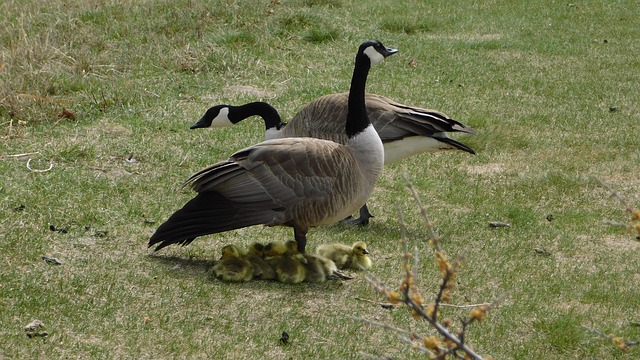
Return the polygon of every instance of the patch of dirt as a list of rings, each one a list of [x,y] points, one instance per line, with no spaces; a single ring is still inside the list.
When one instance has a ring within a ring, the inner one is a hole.
[[[613,249],[621,252],[636,251],[640,250],[640,241],[635,240],[633,234],[627,234],[623,235],[611,235],[607,236],[602,239],[604,244]]]
[[[444,40],[469,41],[480,41],[499,40],[503,38],[502,34],[455,34],[451,35],[435,35],[427,36],[431,39]]]
[[[468,166],[467,169],[467,173],[475,175],[487,175],[489,176],[498,174],[504,172],[504,165],[499,163],[492,163],[488,164]]]
[[[244,95],[248,95],[257,97],[262,98],[268,98],[270,99],[275,98],[276,94],[273,92],[263,89],[258,88],[250,85],[231,85],[233,86],[228,86],[223,89],[224,94],[227,96]]]

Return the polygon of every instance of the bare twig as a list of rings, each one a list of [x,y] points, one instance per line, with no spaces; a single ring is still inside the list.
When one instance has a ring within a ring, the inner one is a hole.
[[[2,157],[18,159],[19,158],[26,157],[32,155],[39,154],[39,152],[32,152],[28,153],[24,153],[16,154],[5,155]]]
[[[584,328],[593,333],[612,342],[616,347],[622,351],[626,351],[629,347],[636,346],[640,346],[640,341],[625,341],[624,337],[619,337],[612,334],[605,334],[596,329],[583,325]]]
[[[429,232],[430,238],[434,242],[434,246],[437,246],[437,242],[439,239],[435,232],[433,228],[433,224],[430,220],[426,211],[426,208],[423,206],[419,196],[415,188],[412,184],[407,178],[406,175],[403,175],[406,185],[412,194],[418,205],[421,215],[425,222],[426,227]]]
[[[450,333],[448,329],[447,329],[442,325],[435,319],[425,312],[423,308],[417,304],[410,298],[404,300],[411,308],[417,312],[424,318],[431,323],[431,324],[442,336],[450,341],[455,344],[458,349],[463,351],[468,354],[471,359],[480,360],[484,359],[479,355],[477,354],[455,335]]]
[[[367,302],[376,305],[378,305],[384,308],[391,308],[397,306],[397,304],[393,304],[389,302],[380,302],[363,298],[357,297],[354,299],[361,301]]]
[[[600,185],[604,188],[623,205],[625,206],[625,211],[630,213],[632,210],[630,206],[628,204],[620,194],[609,187],[600,180],[596,179]]]
[[[361,318],[356,318],[356,320],[371,324],[382,328],[388,330],[395,332],[399,339],[417,349],[429,354],[433,354],[433,352],[428,349],[421,344],[416,342],[424,337],[416,333],[392,326],[388,324],[367,319]]]
[[[603,220],[603,224],[605,225],[609,225],[609,226],[625,228],[629,225],[628,224],[620,222],[609,220]]]
[[[470,304],[460,305],[441,303],[443,304],[440,304],[441,307],[460,308],[474,308],[482,306],[489,306],[493,304],[491,303],[486,303]]]

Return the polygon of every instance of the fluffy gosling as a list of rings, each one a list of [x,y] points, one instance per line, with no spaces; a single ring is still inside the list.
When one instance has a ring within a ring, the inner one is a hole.
[[[327,280],[334,280],[340,278],[346,280],[353,279],[353,277],[344,274],[339,271],[334,261],[318,255],[304,254],[307,261],[307,276],[305,281],[316,282],[321,282]]]
[[[248,250],[247,260],[252,264],[254,269],[253,274],[254,279],[268,280],[274,280],[276,277],[275,273],[273,269],[264,259],[264,245],[256,242],[251,245]]]
[[[217,278],[229,282],[242,282],[251,280],[253,278],[254,270],[253,266],[239,250],[238,248],[233,245],[227,245],[222,248],[222,258],[214,265],[212,270]]]
[[[280,282],[287,284],[292,284],[299,283],[305,280],[307,272],[304,264],[292,256],[286,254],[270,257],[265,259],[268,264],[272,267],[275,273],[275,278]]]
[[[317,254],[328,259],[332,260],[339,269],[348,269],[348,268],[360,270],[362,268],[369,269],[373,266],[371,260],[368,256],[369,253],[366,245],[364,242],[358,241],[351,246],[340,244],[325,244],[318,247]]]

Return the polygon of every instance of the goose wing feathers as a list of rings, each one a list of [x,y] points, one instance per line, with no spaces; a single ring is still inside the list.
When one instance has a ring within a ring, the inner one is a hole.
[[[281,207],[287,207],[305,200],[323,201],[335,186],[340,177],[341,166],[336,166],[336,162],[349,158],[345,147],[329,141],[307,138],[285,138],[266,141],[235,153],[226,161],[220,162],[201,171],[190,178],[185,184],[200,193],[210,191],[215,191],[236,203],[245,204],[268,201]]]
[[[299,110],[282,131],[282,137],[302,136],[330,140],[344,145],[348,139],[345,129],[347,119],[348,101],[348,93],[341,93],[323,96],[312,101]]]
[[[366,94],[365,99],[369,119],[377,130],[382,141],[387,142],[401,139],[411,136],[424,136],[441,138],[440,133],[449,132],[462,132],[474,134],[475,130],[435,110],[412,107],[398,103],[386,97],[374,94]],[[344,130],[348,105],[348,93],[339,93],[322,96],[305,105],[284,128],[282,136],[306,136],[331,140],[340,143],[345,143],[347,139]],[[317,122],[317,119],[332,119],[331,121]]]
[[[149,241],[149,246],[159,243],[157,250],[174,243],[188,245],[195,237],[255,225],[294,225],[304,228],[337,221],[356,210],[367,198],[362,199],[362,203],[347,208],[345,204],[350,202],[339,194],[358,194],[362,183],[353,180],[363,177],[358,173],[359,166],[347,147],[329,141],[307,138],[286,138],[266,141],[237,152],[228,160],[217,163],[197,173],[184,183],[199,193],[158,228]]]

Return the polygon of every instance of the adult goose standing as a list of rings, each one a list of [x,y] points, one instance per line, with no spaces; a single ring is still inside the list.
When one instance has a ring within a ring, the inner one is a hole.
[[[160,226],[149,240],[148,247],[156,245],[156,251],[172,244],[189,245],[196,237],[260,224],[275,226],[279,225],[292,227],[299,252],[304,254],[306,245],[306,234],[311,227],[324,224],[332,224],[354,212],[365,203],[382,171],[384,156],[382,141],[368,119],[365,104],[365,88],[367,76],[371,66],[380,63],[384,58],[397,52],[376,40],[363,42],[358,49],[348,98],[348,112],[343,130],[348,140],[343,144],[316,138],[285,138],[268,140],[237,152],[226,161],[220,162],[196,173],[185,182],[184,186],[190,186],[198,194]]]
[[[474,150],[447,135],[448,132],[459,132],[475,134],[475,130],[451,118],[439,111],[408,106],[379,95],[367,94],[365,100],[368,117],[382,140],[385,152],[385,164],[395,162],[419,153],[449,150],[459,150],[474,154]],[[191,129],[211,127],[228,127],[254,115],[262,117],[266,128],[265,138],[270,139],[299,136],[320,138],[342,143],[348,140],[343,128],[348,111],[348,92],[322,96],[306,105],[295,115],[289,123],[284,123],[276,109],[264,102],[254,102],[239,106],[217,105],[208,109],[203,116]],[[347,221],[352,224],[365,225],[372,216],[365,204],[360,210],[360,218]]]

